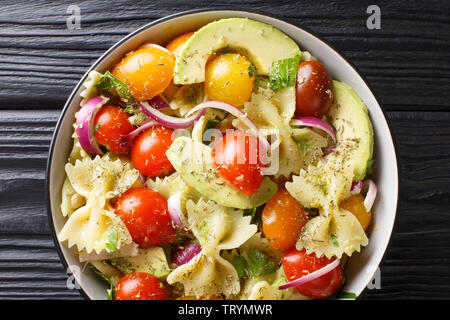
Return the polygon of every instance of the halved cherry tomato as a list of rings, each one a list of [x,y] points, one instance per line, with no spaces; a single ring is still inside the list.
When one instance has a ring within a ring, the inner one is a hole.
[[[216,57],[207,63],[205,75],[205,91],[210,99],[222,101],[236,106],[240,106],[250,99],[254,85],[254,73],[251,62],[244,56],[234,53],[227,53]]]
[[[168,207],[167,200],[157,192],[146,188],[132,188],[125,191],[115,203],[115,213],[121,217],[130,233],[133,240],[139,244],[146,247],[171,243],[176,239],[176,231],[173,226],[172,221],[168,212]]]
[[[120,137],[129,133],[134,130],[134,126],[127,119],[131,116],[121,108],[116,106],[108,105],[101,108],[96,115],[94,122],[95,137],[99,143],[105,146],[110,151],[114,153],[121,154],[128,152],[128,146],[120,144]]]
[[[266,203],[262,214],[263,232],[273,248],[280,251],[284,251],[294,247],[299,233],[304,225],[308,220],[308,216],[307,212],[297,200],[291,196],[286,189],[279,189],[275,195]]]
[[[169,84],[172,80],[175,62],[175,56],[170,52],[163,48],[149,47],[143,47],[126,55],[114,68],[112,72],[118,79],[125,83],[134,97],[140,101],[148,100],[161,93]]]
[[[365,199],[363,195],[359,194],[355,194],[347,198],[340,203],[340,207],[352,213],[357,218],[365,232],[369,226],[371,222],[371,216],[372,218],[371,211],[367,212],[364,203]]]
[[[183,46],[192,36],[195,32],[188,32],[177,37],[170,41],[168,45],[167,44],[166,49],[170,51],[176,55],[180,52]]]
[[[318,61],[313,60],[309,61],[305,61],[299,64],[296,85],[296,112],[298,115],[305,116],[321,117],[327,113],[333,100],[333,84],[332,79],[324,65]]]
[[[322,268],[335,260],[335,257],[329,259],[323,255],[320,259],[313,253],[308,255],[305,250],[300,251],[293,249],[284,254],[282,261],[283,269],[287,279],[289,282],[307,275],[310,273]],[[327,298],[337,291],[343,285],[343,273],[340,265],[329,272],[315,279],[294,288],[301,294],[310,298],[319,299]]]
[[[166,289],[161,281],[157,278],[151,274],[143,272],[136,272],[125,276],[120,279],[115,288],[115,300],[166,300],[167,298]]]
[[[154,177],[169,173],[173,170],[173,167],[166,155],[166,152],[170,147],[172,143],[172,138],[173,130],[158,126],[140,134],[134,141],[131,152],[131,159],[134,166],[139,172],[146,176]]]
[[[259,187],[264,177],[262,173],[262,169],[266,163],[266,159],[265,152],[260,152],[259,142],[257,138],[241,131],[236,130],[228,133],[217,143],[214,149],[214,153],[215,163],[220,174],[234,186],[248,196],[252,195]]]

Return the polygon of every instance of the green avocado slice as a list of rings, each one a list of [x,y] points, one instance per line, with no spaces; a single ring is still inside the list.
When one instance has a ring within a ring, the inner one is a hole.
[[[178,137],[172,144],[166,153],[167,157],[174,167],[181,175],[186,183],[207,198],[223,206],[242,209],[248,209],[257,207],[268,201],[276,192],[278,188],[276,183],[267,177],[264,178],[258,190],[251,196],[247,196],[232,185],[220,175],[214,163],[211,148],[199,142],[186,137]]]
[[[373,127],[365,104],[353,89],[346,84],[338,81],[333,81],[334,86],[335,102],[330,109],[328,115],[330,122],[336,130],[337,140],[337,152],[343,156],[348,157],[352,162],[354,166],[354,180],[359,181],[363,180],[372,162],[374,139]],[[345,147],[345,141],[349,141],[354,142],[356,147],[350,149]]]
[[[201,28],[187,41],[180,52],[175,64],[174,79],[174,84],[188,84],[202,82],[205,80],[205,66],[211,54],[219,50],[226,48],[230,48],[240,50],[254,65],[258,75],[268,75],[270,70],[271,64],[275,61],[294,57],[297,55],[301,56],[301,52],[297,44],[292,39],[276,28],[270,25],[257,21],[246,18],[228,18],[212,22]]]

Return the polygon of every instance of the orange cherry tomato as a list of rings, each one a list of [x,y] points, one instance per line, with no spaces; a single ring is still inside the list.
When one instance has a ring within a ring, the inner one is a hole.
[[[127,119],[131,116],[121,108],[116,106],[108,105],[102,107],[95,116],[94,123],[95,137],[99,143],[106,147],[111,152],[119,154],[125,154],[128,150],[128,145],[122,145],[120,142],[120,137],[129,133],[134,130],[134,126]]]
[[[359,194],[355,194],[347,198],[340,203],[340,207],[352,213],[357,218],[365,232],[369,226],[371,222],[371,216],[372,218],[371,211],[367,212],[364,203],[365,199],[363,195]]]
[[[245,194],[249,196],[256,192],[260,185],[264,177],[262,173],[262,168],[266,165],[266,160],[264,152],[259,153],[259,142],[257,138],[241,131],[236,130],[225,135],[216,145],[214,149],[214,156],[216,165],[220,175]]]
[[[335,257],[329,259],[323,255],[320,259],[313,253],[308,255],[305,250],[300,251],[293,249],[284,254],[282,261],[283,269],[287,279],[289,282],[307,275],[310,273],[322,268],[335,260]],[[343,283],[343,273],[340,265],[329,272],[313,280],[295,287],[298,292],[303,295],[315,299],[321,299],[329,297],[341,287]]]
[[[132,94],[137,100],[141,101],[148,100],[161,93],[169,85],[172,80],[173,76],[175,61],[175,56],[170,52],[163,48],[153,47],[143,47],[126,55],[114,68],[112,72],[118,79],[125,83]]]
[[[171,243],[176,239],[176,231],[173,226],[171,217],[168,212],[168,207],[167,200],[157,192],[143,187],[141,188],[132,188],[123,193],[115,203],[115,213],[121,217],[130,233],[133,240],[139,244],[146,247]]]
[[[166,300],[167,298],[166,290],[162,282],[157,278],[151,274],[143,272],[136,272],[125,276],[120,279],[115,288],[115,300]]]
[[[219,100],[236,106],[240,106],[250,99],[254,85],[254,76],[251,62],[245,57],[239,54],[231,53],[227,53],[216,57],[209,62],[206,67],[205,80],[205,90],[208,96],[212,100]]]
[[[173,171],[173,167],[166,155],[166,152],[170,147],[172,143],[172,138],[173,130],[159,126],[141,133],[134,141],[131,152],[131,159],[134,166],[139,172],[146,176],[154,177],[169,173]]]
[[[310,61],[305,61],[300,63],[298,69],[296,87],[296,113],[302,116],[306,116],[321,117],[327,113],[333,100],[333,84],[332,79],[324,65],[318,61],[312,60]]]
[[[298,236],[303,227],[308,220],[308,216],[307,212],[297,200],[291,196],[286,189],[280,189],[266,204],[262,214],[263,232],[273,248],[280,251],[288,250],[294,247]]]
[[[177,37],[170,41],[168,45],[167,44],[166,49],[170,51],[176,55],[178,55],[181,50],[183,46],[192,36],[195,32],[188,32]]]

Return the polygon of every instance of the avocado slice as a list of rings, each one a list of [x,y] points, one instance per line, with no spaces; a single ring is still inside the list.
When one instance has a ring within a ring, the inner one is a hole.
[[[109,260],[112,265],[125,274],[128,274],[138,272],[144,272],[149,273],[153,275],[158,278],[165,278],[171,271],[168,264],[166,256],[162,247],[155,246],[148,248],[139,248],[138,256],[131,257],[127,257],[117,258]]]
[[[335,102],[330,109],[328,114],[330,122],[335,127],[338,142],[337,151],[352,160],[354,167],[354,180],[359,181],[363,180],[372,161],[374,138],[373,128],[370,119],[367,108],[365,104],[352,88],[344,83],[337,81],[333,81],[334,86]],[[350,141],[355,143],[355,147],[349,149],[344,141]]]
[[[295,57],[297,55],[301,56],[301,52],[297,44],[292,39],[276,28],[270,25],[257,21],[245,18],[227,18],[210,23],[198,30],[185,44],[180,52],[175,64],[174,79],[174,84],[188,84],[202,82],[205,80],[205,66],[210,55],[219,50],[226,48],[241,50],[246,57],[253,63],[258,75],[268,75],[272,63],[278,60]]]
[[[223,206],[242,209],[248,209],[257,207],[268,201],[277,191],[277,184],[267,177],[264,178],[258,190],[252,196],[247,196],[232,185],[220,175],[214,163],[212,155],[212,150],[210,147],[186,137],[180,137],[175,139],[171,146],[166,153],[167,157],[174,167],[181,175],[186,183],[207,198]]]

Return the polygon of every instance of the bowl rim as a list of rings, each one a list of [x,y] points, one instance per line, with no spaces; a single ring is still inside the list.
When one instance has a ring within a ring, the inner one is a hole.
[[[247,14],[255,14],[286,23],[305,32],[328,47],[333,51],[354,69],[377,103],[384,119],[388,127],[388,136],[391,140],[394,150],[395,165],[397,176],[397,197],[394,210],[394,219],[387,243],[378,266],[383,264],[387,253],[390,248],[392,237],[396,224],[397,213],[399,204],[400,184],[400,180],[398,162],[398,150],[396,137],[391,134],[392,128],[390,121],[386,116],[386,112],[377,95],[368,83],[365,77],[356,66],[333,46],[306,28],[298,26],[288,20],[285,20],[260,10],[254,10],[250,11],[234,9],[218,8],[205,8],[201,9],[194,9],[182,11],[165,16],[143,25],[128,34],[116,42],[99,57],[89,68],[84,74],[76,85],[67,99],[60,114],[54,130],[52,136],[47,159],[45,177],[45,193],[48,221],[53,241],[60,259],[66,271],[69,266],[61,248],[61,244],[58,240],[53,219],[50,195],[50,176],[56,139],[59,133],[63,119],[76,93],[87,77],[90,72],[105,58],[123,43],[142,31],[161,23],[179,17],[208,12],[213,13],[215,12],[220,13],[232,12]],[[77,289],[86,300],[91,299],[82,286]],[[356,299],[361,299],[368,289],[366,285]]]

